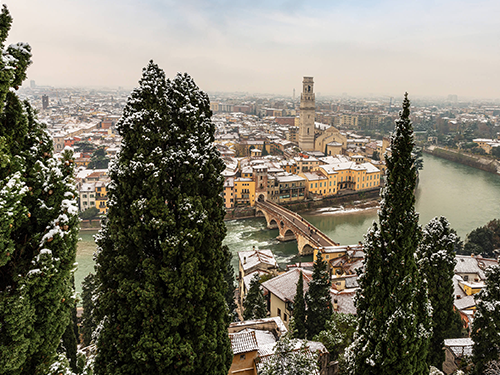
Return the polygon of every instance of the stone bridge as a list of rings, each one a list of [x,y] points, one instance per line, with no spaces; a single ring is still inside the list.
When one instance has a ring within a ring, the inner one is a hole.
[[[299,255],[305,255],[312,254],[314,248],[318,248],[338,245],[327,236],[304,219],[300,215],[274,203],[269,201],[258,201],[256,204],[256,215],[261,214],[266,218],[268,229],[279,229],[279,236],[276,238],[280,241],[286,241],[297,240],[298,249]]]

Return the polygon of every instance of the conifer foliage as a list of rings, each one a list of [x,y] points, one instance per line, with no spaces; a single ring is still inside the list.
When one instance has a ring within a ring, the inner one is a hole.
[[[152,61],[145,67],[138,87],[131,93],[117,126],[119,133],[123,138],[121,152],[110,170],[109,207],[107,221],[97,237],[98,251],[96,273],[99,297],[96,306],[99,333],[94,370],[99,374],[227,374],[232,358],[231,348],[227,331],[229,316],[224,297],[227,288],[225,280],[227,249],[221,245],[226,232],[222,197],[223,181],[221,176],[224,166],[219,154],[213,143],[215,127],[212,122],[208,96],[200,90],[188,74],[178,74],[173,80],[167,80],[163,71]]]
[[[59,159],[54,158],[52,141],[45,128],[35,117],[34,112],[27,102],[21,102],[15,91],[26,77],[26,70],[31,61],[31,48],[27,44],[19,43],[3,47],[13,19],[4,5],[0,14],[0,45],[3,55],[0,61],[0,374],[45,374],[56,357],[56,350],[69,321],[74,302],[74,292],[72,281],[79,221],[77,213],[75,184],[73,178],[74,166],[71,155],[68,151]]]
[[[309,283],[309,288],[305,298],[307,307],[306,316],[307,314],[306,323],[307,338],[311,339],[325,329],[327,322],[330,320],[333,310],[330,293],[331,283],[326,261],[322,259],[321,253],[319,253],[314,264],[312,279]]]
[[[447,333],[455,323],[453,275],[456,262],[455,255],[455,246],[458,241],[458,237],[450,227],[449,223],[445,217],[436,217],[427,224],[423,231],[423,236],[418,249],[418,265],[422,275],[426,278],[428,287],[428,297],[433,309],[432,316],[432,335],[430,341],[428,359],[429,364],[439,369],[442,369],[442,365],[445,360],[444,343],[444,339],[448,338]]]
[[[351,373],[360,374],[429,374],[429,367],[426,363],[430,328],[430,317],[431,311],[426,292],[426,286],[419,274],[414,256],[419,242],[419,233],[418,216],[414,208],[415,203],[416,169],[412,153],[414,145],[412,125],[410,119],[410,103],[405,93],[402,110],[391,139],[391,154],[387,158],[387,183],[382,192],[382,199],[379,214],[379,225],[375,223],[365,237],[364,249],[365,253],[364,270],[359,279],[360,289],[357,295],[356,303],[359,320],[355,340],[348,350],[347,356]]]
[[[482,374],[488,364],[492,361],[500,362],[500,266],[493,266],[485,270],[486,277],[485,286],[475,297],[476,301],[476,309],[471,336],[474,342],[473,349],[473,361],[475,365],[475,374]],[[495,366],[492,362],[491,367]]]
[[[300,275],[297,284],[296,290],[296,294],[294,298],[293,307],[293,332],[292,334],[294,338],[305,339],[306,335],[306,327],[305,323],[306,319],[306,309],[304,297],[303,286],[303,275],[301,270]]]
[[[261,287],[259,280],[261,280],[257,272],[252,279],[250,283],[249,291],[248,292],[243,303],[244,310],[243,315],[244,320],[257,319],[265,318],[267,315],[267,307]]]

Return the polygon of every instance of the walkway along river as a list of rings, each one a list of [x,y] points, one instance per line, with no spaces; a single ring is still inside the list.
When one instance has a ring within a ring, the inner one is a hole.
[[[429,155],[424,154],[424,168],[421,172],[419,185],[416,192],[416,208],[420,215],[420,224],[425,225],[432,218],[439,215],[446,216],[463,241],[467,233],[495,218],[500,218],[500,176]],[[226,222],[228,232],[224,242],[235,255],[239,251],[251,250],[253,247],[272,250],[281,266],[300,261],[309,261],[312,257],[297,257],[297,242],[280,242],[276,240],[278,230],[267,230],[265,219],[261,217],[242,220],[234,220]],[[333,240],[341,244],[355,244],[363,240],[363,236],[377,217],[377,209],[357,211],[343,210],[339,207],[300,213],[303,217]],[[78,269],[75,275],[77,291],[81,292],[80,282],[93,268],[92,252],[95,247],[91,237],[95,232],[82,231],[77,255]],[[237,274],[237,257],[233,255],[233,265]]]

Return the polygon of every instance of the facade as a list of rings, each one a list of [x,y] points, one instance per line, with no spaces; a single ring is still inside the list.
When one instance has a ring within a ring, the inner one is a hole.
[[[81,187],[79,192],[80,204],[80,211],[84,211],[92,207],[95,207],[96,203],[95,192],[95,183],[83,183]]]
[[[225,180],[224,185],[223,196],[224,200],[225,208],[233,208],[235,204],[234,189],[234,178],[230,177]]]
[[[278,197],[277,202],[281,203],[304,200],[305,199],[306,185],[306,180],[302,177],[295,175],[288,174],[284,175],[277,175],[275,178],[275,183],[278,189]]]
[[[313,88],[314,86],[313,77],[303,77],[303,88],[301,96],[300,109],[299,143],[300,148],[305,151],[314,151],[315,147],[314,148],[315,116],[315,96]]]
[[[107,194],[107,183],[103,181],[100,181],[95,183],[95,206],[99,209],[99,213],[102,214],[106,214],[108,210],[107,203],[108,199]]]
[[[240,205],[246,205],[255,206],[255,183],[252,178],[235,178],[234,181],[234,192],[235,206]]]
[[[254,331],[247,332],[245,331],[235,333],[229,333],[233,355],[233,361],[228,374],[249,375],[257,375],[257,370],[255,362],[258,356],[258,346]]]

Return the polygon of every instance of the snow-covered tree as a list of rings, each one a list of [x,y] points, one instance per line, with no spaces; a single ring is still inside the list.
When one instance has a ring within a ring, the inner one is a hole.
[[[286,334],[277,342],[274,348],[274,353],[264,360],[258,375],[319,375],[318,359],[316,354],[311,352],[307,346],[306,341],[295,339],[291,339],[289,334]]]
[[[213,142],[215,127],[212,122],[208,96],[200,90],[188,74],[179,74],[172,80],[167,80],[163,71],[151,61],[144,69],[139,85],[130,95],[116,129],[123,138],[121,150],[116,162],[110,167],[109,210],[106,222],[97,237],[98,250],[96,274],[98,286],[97,317],[102,327],[97,343],[97,352],[94,369],[96,374],[227,374],[232,360],[231,346],[227,332],[229,317],[224,297],[227,287],[225,280],[227,249],[221,245],[225,235],[222,171],[225,167]]]
[[[0,14],[0,47],[2,54],[0,61],[0,374],[45,374],[57,356],[56,350],[68,325],[75,300],[72,278],[75,259],[79,220],[77,216],[76,193],[73,176],[74,166],[71,153],[66,152],[59,158],[53,157],[53,143],[44,126],[36,118],[33,110],[27,102],[21,102],[15,91],[26,77],[26,70],[31,61],[31,47],[23,43],[13,44],[5,48],[5,42],[11,26],[12,18],[4,4]]]
[[[337,359],[344,354],[345,349],[352,343],[353,337],[356,330],[357,322],[357,317],[354,315],[334,312],[331,317],[331,318],[327,323],[324,331],[321,331],[318,335],[314,337],[314,340],[323,343],[329,352],[331,361]]]
[[[229,251],[226,249],[227,254],[225,280],[227,285],[227,289],[225,294],[225,298],[229,313],[231,321],[238,321],[238,315],[236,310],[237,308],[235,301],[235,295],[234,297],[235,288],[234,284],[235,280],[234,273],[234,269],[231,263],[231,259],[232,257]]]
[[[474,318],[471,336],[474,342],[473,349],[473,362],[475,366],[475,373],[481,375],[490,361],[500,361],[500,266],[493,266],[485,270],[486,280],[485,282],[486,286],[479,293],[475,295],[476,303],[476,310]]]
[[[431,326],[430,317],[432,309],[428,300],[426,287],[417,267],[415,256],[420,235],[420,228],[418,224],[418,215],[415,211],[415,198],[414,193],[417,175],[412,153],[414,145],[413,131],[410,119],[410,103],[405,93],[402,110],[391,138],[391,154],[386,156],[387,166],[387,182],[382,192],[382,199],[379,214],[379,224],[375,223],[365,237],[364,244],[365,259],[363,271],[359,278],[360,288],[356,297],[358,324],[354,342],[348,349],[346,354],[351,374],[429,374],[429,367],[426,362]]]
[[[424,229],[422,238],[417,251],[418,266],[427,283],[429,300],[432,306],[432,335],[430,339],[428,358],[428,363],[438,369],[442,369],[442,365],[445,360],[444,342],[451,327],[456,324],[454,306],[454,288],[453,283],[454,269],[456,264],[455,253],[455,246],[459,240],[455,232],[450,228],[450,224],[445,217],[436,217],[429,222]]]
[[[96,299],[96,279],[94,274],[90,272],[84,279],[82,283],[82,293],[81,295],[83,311],[81,328],[83,339],[83,346],[85,347],[90,345],[92,341],[92,335],[96,328],[97,324],[95,320],[94,312]]]
[[[294,298],[293,307],[293,327],[292,336],[295,338],[305,339],[306,335],[306,328],[305,324],[306,318],[306,309],[304,297],[303,286],[303,275],[301,270],[300,274],[296,289],[296,294]]]
[[[244,320],[257,319],[265,318],[267,315],[267,306],[261,287],[260,278],[257,272],[250,282],[250,286],[246,296],[243,302],[243,309],[244,307],[243,316]]]
[[[306,328],[307,338],[311,339],[325,329],[327,321],[331,318],[333,310],[330,293],[331,283],[326,261],[322,259],[321,253],[318,252],[318,255],[314,263],[312,279],[309,283],[309,288],[306,294],[305,299],[307,308],[306,313]]]

